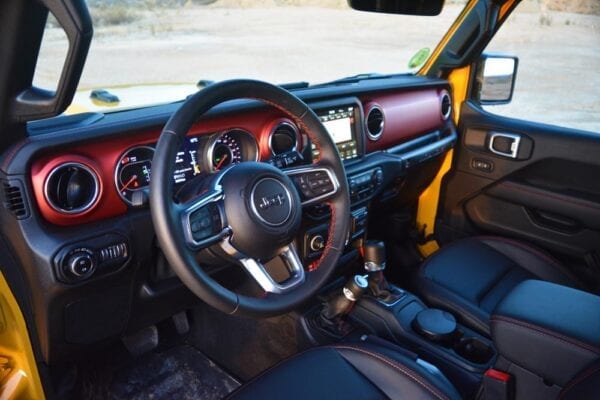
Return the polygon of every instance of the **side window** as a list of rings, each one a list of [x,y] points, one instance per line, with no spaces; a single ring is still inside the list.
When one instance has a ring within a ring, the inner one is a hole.
[[[519,60],[512,101],[505,105],[484,105],[486,111],[508,117],[591,131],[600,132],[600,0],[565,1],[561,0],[524,0],[511,15],[485,50],[486,53],[498,53],[517,56]]]
[[[68,51],[68,40],[65,33],[53,15],[49,13],[44,32],[33,80],[33,84],[38,87],[49,90],[56,90]]]

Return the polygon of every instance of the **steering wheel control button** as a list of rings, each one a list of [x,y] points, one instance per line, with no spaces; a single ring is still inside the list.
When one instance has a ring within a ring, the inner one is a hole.
[[[307,173],[306,176],[307,181],[310,188],[315,195],[321,195],[333,191],[334,187],[332,182],[328,175],[325,171],[314,171],[316,172]]]
[[[309,201],[309,200],[316,201],[320,198],[327,196],[327,195],[336,191],[336,186],[327,170],[323,169],[312,170],[289,173],[294,183],[302,195],[303,204]]]
[[[292,197],[288,190],[279,180],[272,178],[264,178],[256,183],[251,193],[251,206],[253,211],[259,220],[270,226],[279,226],[288,221],[292,210]]]
[[[222,228],[221,217],[217,205],[213,203],[209,203],[209,204],[195,211],[190,214],[190,231],[191,229],[193,239],[198,242],[218,234]]]

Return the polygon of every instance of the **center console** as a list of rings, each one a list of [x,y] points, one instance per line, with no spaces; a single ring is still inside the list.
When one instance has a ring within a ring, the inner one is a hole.
[[[356,275],[341,286],[330,288],[322,300],[322,304],[305,313],[303,325],[309,337],[319,344],[340,341],[366,340],[373,337],[395,343],[414,353],[422,360],[436,366],[456,387],[464,398],[474,398],[484,393],[484,399],[538,399],[555,398],[574,385],[597,372],[600,359],[600,296],[544,281],[528,280],[515,287],[497,306],[491,318],[491,339],[457,322],[453,315],[443,310],[430,308],[416,296],[387,282],[383,272],[386,266],[384,242],[365,241],[362,250],[365,274]],[[592,385],[584,389],[591,393]]]
[[[416,352],[424,359],[439,367],[450,380],[461,382],[461,394],[471,396],[479,385],[483,373],[494,365],[496,353],[491,340],[458,323],[452,315],[442,310],[428,308],[419,298],[412,294],[392,286],[392,290],[403,294],[399,297],[388,301],[366,294],[357,303],[350,316],[353,322],[359,325],[366,331],[406,347]]]
[[[369,165],[363,166],[365,157],[365,136],[363,130],[364,126],[362,104],[357,97],[349,97],[326,102],[311,103],[311,106],[335,143],[341,158],[346,168],[350,199],[352,203],[350,219],[350,241],[363,237],[366,232],[366,227],[369,213],[368,202],[376,195],[377,191],[385,186],[384,173],[384,168],[376,164],[371,167]],[[328,206],[318,205],[307,209],[306,214],[313,221],[306,226],[302,239],[303,259],[307,262],[313,261],[321,255],[327,240],[329,225],[327,219],[329,212]],[[310,151],[310,156],[314,160],[319,158],[320,150],[317,144],[311,142]]]
[[[497,358],[496,350],[491,340],[456,322],[454,316],[445,311],[429,308],[416,296],[388,282],[383,274],[386,264],[385,248],[383,242],[365,241],[362,249],[365,275],[356,275],[345,283],[341,289],[330,290],[330,295],[323,299],[322,307],[311,312],[305,323],[312,331],[310,336],[321,341],[348,339],[369,335],[388,340],[416,353],[423,360],[436,366],[453,382],[464,397],[473,398],[478,390],[484,372],[493,367]]]

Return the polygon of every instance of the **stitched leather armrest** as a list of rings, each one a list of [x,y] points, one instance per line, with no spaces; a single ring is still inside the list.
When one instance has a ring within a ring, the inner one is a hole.
[[[515,287],[498,305],[494,311],[491,320],[492,337],[500,355],[514,363],[561,387],[582,369],[600,357],[600,297],[589,293],[543,281],[528,280]]]

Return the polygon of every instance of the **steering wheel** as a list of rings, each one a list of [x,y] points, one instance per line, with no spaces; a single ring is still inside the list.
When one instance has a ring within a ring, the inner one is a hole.
[[[284,89],[267,83],[251,80],[230,80],[211,85],[188,98],[169,120],[161,133],[152,162],[152,177],[150,185],[150,203],[152,219],[160,246],[172,268],[187,287],[206,303],[226,313],[265,317],[285,313],[315,295],[334,270],[348,237],[350,204],[347,182],[344,167],[333,141],[315,113],[302,101]],[[176,155],[193,123],[217,104],[236,99],[252,99],[259,100],[285,113],[306,134],[319,151],[319,157],[310,165],[282,170],[265,163],[247,162],[232,165],[211,175],[193,188],[192,193],[183,201],[174,201],[173,176]],[[319,203],[327,204],[331,212],[328,238],[320,258],[306,271],[293,243],[300,226],[303,206]],[[212,279],[197,262],[196,253],[207,247],[224,259],[238,264],[255,280],[265,293],[263,297],[252,297],[233,292]],[[278,256],[284,263],[289,275],[283,282],[276,279],[265,269],[265,263]]]

